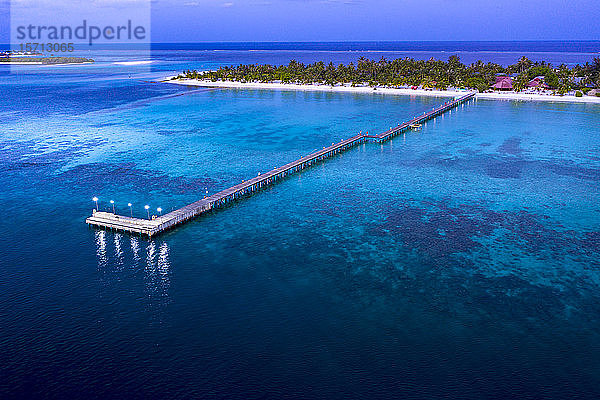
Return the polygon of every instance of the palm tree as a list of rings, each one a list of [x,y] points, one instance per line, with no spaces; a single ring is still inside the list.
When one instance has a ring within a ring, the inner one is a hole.
[[[517,71],[515,72],[522,73],[528,69],[532,66],[532,62],[526,57],[524,56],[520,58],[517,63]]]
[[[544,75],[547,84],[561,91],[570,90],[574,76],[583,77],[582,82],[600,84],[600,58],[595,58],[593,62],[571,68],[563,65],[556,69],[546,62],[533,63],[525,57],[521,57],[516,64],[505,68],[501,65],[479,61],[468,66],[463,65],[457,56],[451,56],[447,62],[431,59],[426,61],[409,58],[397,59],[390,61],[384,58],[376,61],[361,57],[356,64],[342,65],[326,64],[322,61],[306,65],[293,59],[286,65],[253,65],[223,66],[215,71],[203,72],[185,70],[179,78],[249,82],[255,81],[266,82],[280,81],[287,83],[295,82],[310,83],[326,83],[332,85],[339,83],[364,84],[391,86],[409,85],[414,86],[434,86],[441,88],[448,86],[461,87],[465,86],[483,91],[487,89],[498,73],[520,72],[514,89],[522,89],[533,76]]]

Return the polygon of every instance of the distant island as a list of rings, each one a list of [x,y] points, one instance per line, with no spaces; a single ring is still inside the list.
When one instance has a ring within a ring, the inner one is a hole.
[[[592,62],[570,68],[565,65],[555,66],[543,61],[535,63],[524,56],[514,64],[506,67],[498,64],[479,61],[470,65],[462,64],[458,56],[451,56],[447,62],[433,59],[425,60],[417,60],[410,58],[390,60],[383,58],[377,61],[361,57],[357,62],[346,65],[320,62],[305,64],[293,60],[287,65],[241,65],[233,67],[225,66],[213,71],[203,71],[189,70],[169,79],[173,81],[255,83],[289,85],[323,85],[331,87],[364,87],[398,89],[410,89],[422,91],[446,91],[475,90],[480,93],[503,92],[583,97],[585,95],[600,97],[600,58],[594,58]]]
[[[0,64],[41,64],[46,65],[69,64],[94,63],[93,59],[84,58],[80,57],[0,57]]]

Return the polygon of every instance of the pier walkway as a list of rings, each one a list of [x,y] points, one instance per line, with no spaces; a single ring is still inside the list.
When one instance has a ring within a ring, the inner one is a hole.
[[[376,142],[382,142],[388,140],[394,136],[404,132],[414,127],[434,118],[459,105],[471,99],[475,96],[476,92],[471,92],[466,95],[454,100],[446,102],[432,110],[401,124],[394,128],[390,128],[389,130],[378,135],[368,135],[366,136]]]
[[[85,220],[88,225],[125,232],[135,233],[151,237],[213,209],[222,207],[231,202],[255,192],[282,179],[289,175],[302,170],[355,146],[370,141],[379,143],[388,140],[394,136],[425,122],[473,98],[476,93],[470,93],[464,96],[445,103],[434,109],[378,135],[359,134],[331,145],[301,158],[253,178],[164,215],[148,219],[132,218],[108,212],[94,211],[92,215]]]

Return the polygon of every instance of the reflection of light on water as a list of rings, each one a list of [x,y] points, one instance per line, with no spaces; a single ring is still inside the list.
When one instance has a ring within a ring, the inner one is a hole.
[[[139,253],[139,243],[137,237],[131,236],[130,239],[131,248],[133,256],[133,258],[136,262],[137,264],[140,260]]]
[[[157,315],[160,319],[161,310],[169,303],[170,273],[169,247],[166,242],[151,240],[133,236],[129,238],[130,246],[125,246],[126,235],[98,230],[95,233],[96,252],[98,263],[98,270],[102,274],[101,279],[106,286],[129,285],[133,290],[137,286],[145,292],[146,308]],[[132,271],[135,273],[128,272],[124,275],[124,271]]]
[[[106,241],[106,231],[96,231],[95,234],[96,251],[98,260],[98,264],[99,268],[104,268],[107,264]]]
[[[123,252],[121,248],[121,241],[122,235],[118,233],[117,232],[114,236],[115,253],[118,265],[123,263]]]
[[[155,311],[159,311],[169,303],[170,274],[169,248],[166,242],[163,242],[158,245],[158,255],[157,252],[157,243],[153,242],[148,243],[147,252],[147,256],[145,272],[145,278],[147,297],[151,302],[147,305]]]
[[[159,253],[158,264],[158,269],[160,276],[161,295],[165,301],[169,300],[168,299],[168,290],[170,286],[170,279],[169,274],[170,270],[169,257],[169,249],[167,243],[163,242],[160,247]]]
[[[147,265],[146,269],[153,269],[152,265],[153,266],[156,254],[156,247],[154,241],[151,241],[148,245],[147,250],[146,265]]]
[[[164,242],[160,246],[158,262],[158,267],[159,273],[163,276],[168,275],[169,269],[169,261],[168,257],[169,253],[168,245]]]

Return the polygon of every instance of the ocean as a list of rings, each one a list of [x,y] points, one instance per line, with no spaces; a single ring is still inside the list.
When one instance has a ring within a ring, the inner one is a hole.
[[[145,217],[144,204],[167,212],[364,130],[379,133],[446,100],[433,97],[238,89],[196,89],[154,82],[185,69],[210,69],[221,65],[326,61],[349,62],[362,57],[446,58],[457,53],[465,63],[480,59],[508,65],[524,55],[556,64],[584,63],[598,56],[599,42],[426,43],[192,44],[156,44],[150,53],[112,50],[85,51],[98,61],[92,65],[0,67],[0,204],[3,210],[0,229],[0,397],[4,399],[125,398],[296,399],[434,399],[597,399],[600,391],[600,105],[477,100],[464,105],[382,145],[367,143],[293,176],[255,195],[152,239],[87,228],[84,222],[98,196],[100,209],[111,209],[114,200],[117,213]]]

